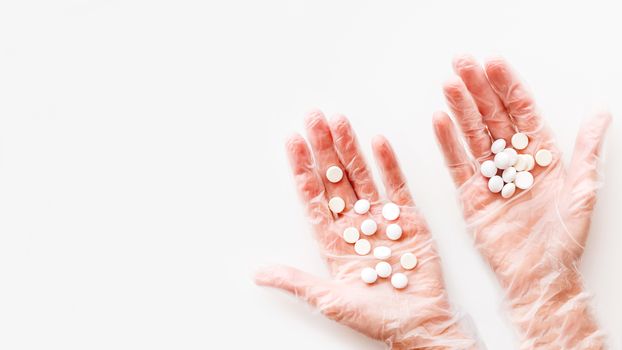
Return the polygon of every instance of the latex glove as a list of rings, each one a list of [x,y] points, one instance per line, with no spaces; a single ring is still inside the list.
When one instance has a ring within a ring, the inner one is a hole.
[[[571,163],[568,167],[563,164],[560,152],[551,133],[538,113],[532,98],[506,62],[501,59],[493,59],[486,62],[483,69],[471,56],[460,56],[454,60],[454,70],[460,76],[444,85],[445,96],[471,155],[465,150],[450,118],[441,111],[434,115],[435,131],[454,181],[459,190],[459,198],[468,227],[480,252],[493,269],[506,292],[512,320],[518,327],[523,338],[523,349],[596,349],[602,347],[603,336],[588,309],[587,295],[583,290],[581,279],[576,267],[580,260],[589,231],[590,220],[599,184],[598,170],[599,152],[604,134],[610,122],[609,114],[598,114],[584,124],[579,133]],[[528,148],[520,153],[534,153],[543,147],[553,152],[554,162],[546,168],[537,166],[532,171],[536,182],[530,190],[517,192],[510,200],[488,191],[487,179],[479,173],[479,163],[491,158],[490,148],[492,140],[503,138],[508,142],[516,130],[528,134],[530,141]]]
[[[458,318],[452,313],[443,282],[439,257],[424,219],[415,206],[393,151],[385,137],[376,137],[371,144],[378,163],[389,200],[402,207],[398,221],[404,231],[400,241],[391,241],[385,235],[386,220],[381,217],[382,201],[349,122],[345,117],[338,117],[329,124],[320,111],[315,111],[306,118],[306,128],[313,155],[300,135],[291,136],[286,146],[298,191],[307,209],[322,256],[326,259],[332,279],[320,278],[290,267],[276,266],[262,269],[256,273],[256,284],[282,289],[292,293],[304,300],[330,318],[375,339],[385,342],[395,349],[459,349],[474,348],[475,341],[458,324]],[[361,280],[360,273],[364,267],[374,267],[378,260],[371,255],[359,256],[354,251],[353,245],[345,242],[341,236],[344,229],[351,226],[360,227],[360,223],[371,216],[380,226],[373,236],[360,236],[371,241],[373,246],[386,245],[394,250],[390,261],[394,272],[405,272],[409,279],[409,285],[403,290],[395,290],[388,279],[379,278],[375,284],[367,285]],[[399,258],[404,252],[413,252],[420,260],[415,270],[405,271],[400,267]],[[335,216],[329,211],[327,201],[334,196],[339,196],[345,200],[347,206],[343,213]],[[328,182],[324,174],[327,168],[335,164],[345,170],[344,177],[339,183]],[[358,198],[371,200],[372,206],[369,214],[359,215],[352,211],[353,205]]]

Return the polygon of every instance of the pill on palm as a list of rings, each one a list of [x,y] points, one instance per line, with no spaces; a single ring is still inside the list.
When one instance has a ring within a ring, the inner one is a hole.
[[[517,171],[516,170],[514,167],[510,167],[506,169],[505,169],[502,174],[502,178],[505,183],[510,183],[514,181],[516,176]]]
[[[504,185],[502,189],[501,194],[503,198],[508,198],[512,197],[515,192],[516,188],[516,185],[513,183],[508,183]]]
[[[338,214],[342,212],[345,208],[345,201],[340,197],[334,197],[330,199],[328,204],[329,208],[333,213]]]
[[[530,154],[525,154],[523,155],[526,163],[526,171],[532,171],[535,166],[535,161],[534,157]]]
[[[386,235],[389,239],[394,240],[398,240],[402,235],[403,231],[400,225],[393,223],[394,224],[389,224],[386,229]]]
[[[392,268],[390,264],[389,263],[385,261],[381,261],[376,264],[375,269],[376,272],[378,276],[382,278],[386,278],[390,276],[392,272]]]
[[[361,278],[365,283],[370,284],[376,282],[378,276],[376,270],[372,268],[368,267],[361,269]]]
[[[491,192],[496,193],[500,192],[501,191],[504,184],[504,182],[501,176],[496,175],[492,177],[491,177],[488,182],[488,187]]]
[[[377,230],[377,223],[372,219],[365,219],[361,224],[361,232],[366,235],[369,236],[374,234]]]
[[[498,139],[494,141],[491,146],[491,152],[494,154],[496,154],[504,150],[506,146],[506,141],[503,139]]]
[[[387,220],[394,220],[398,218],[400,214],[400,210],[399,206],[394,203],[389,202],[385,204],[382,209],[382,213],[383,217]]]
[[[340,181],[343,177],[343,172],[341,168],[333,165],[329,167],[326,171],[326,177],[330,183],[336,183]]]
[[[515,163],[514,168],[518,171],[525,171],[527,168],[528,163],[527,162],[526,155],[522,154],[519,154],[517,158],[517,162]]]
[[[375,248],[374,247],[373,253],[374,257],[381,260],[385,260],[389,258],[391,255],[391,250],[389,247],[385,246],[379,246]]]
[[[529,141],[527,135],[522,133],[517,133],[512,136],[512,137],[511,141],[512,145],[515,149],[521,150],[525,149],[528,145]]]
[[[371,205],[369,201],[365,199],[360,199],[356,201],[354,205],[354,211],[358,214],[364,214],[368,212],[370,208],[370,204]]]
[[[406,275],[402,273],[396,273],[392,275],[391,279],[391,283],[395,289],[401,289],[405,288],[408,284],[408,279]]]
[[[497,154],[496,154],[494,158],[494,163],[495,167],[502,170],[508,168],[510,165],[510,159],[509,155],[505,152],[501,152]]]
[[[516,188],[517,187],[524,190],[528,189],[533,185],[534,181],[533,175],[528,171],[522,171],[517,173],[516,178],[514,184],[515,182]]]
[[[505,148],[503,152],[507,154],[509,159],[509,166],[513,166],[517,161],[518,157],[518,155],[515,149],[511,148]]]
[[[497,174],[497,168],[492,160],[487,160],[482,163],[480,167],[480,171],[482,175],[489,178]]]
[[[537,152],[536,153],[535,158],[535,162],[539,165],[544,167],[549,165],[552,161],[552,154],[549,150],[545,149],[542,149]]]
[[[407,270],[411,270],[417,266],[418,260],[416,256],[414,254],[410,253],[406,253],[402,255],[400,259],[400,263],[403,268]]]
[[[371,250],[371,245],[369,241],[365,239],[360,239],[355,243],[354,248],[355,252],[359,255],[368,255]]]
[[[358,241],[360,237],[360,235],[358,229],[354,227],[349,227],[344,230],[343,235],[344,240],[348,243],[352,244]]]

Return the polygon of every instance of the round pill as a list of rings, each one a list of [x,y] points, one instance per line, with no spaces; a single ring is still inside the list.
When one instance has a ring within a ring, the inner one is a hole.
[[[400,263],[403,268],[407,270],[411,270],[417,266],[418,260],[416,256],[414,254],[410,253],[406,253],[402,255],[400,259]]]
[[[521,150],[525,149],[528,145],[529,141],[527,135],[526,135],[522,133],[517,133],[512,136],[512,137],[511,141],[512,145],[515,149]]]
[[[380,261],[382,262],[377,263],[375,267],[375,270],[378,276],[382,278],[386,278],[390,276],[392,272],[392,268],[390,264],[384,261]]]
[[[374,257],[381,260],[385,260],[389,258],[391,255],[391,250],[389,247],[383,246],[379,246],[375,248],[374,247],[373,253]]]
[[[387,220],[394,220],[398,218],[400,214],[400,210],[399,206],[394,203],[389,203],[385,204],[382,209],[382,213],[383,217]]]
[[[535,157],[535,162],[539,165],[544,167],[550,165],[553,157],[552,154],[549,150],[545,149],[542,149],[538,151],[537,150]]]
[[[501,170],[508,168],[510,165],[510,159],[509,155],[505,152],[501,152],[497,154],[496,154],[494,158],[494,165],[499,169],[503,169]]]
[[[370,203],[368,200],[364,199],[359,199],[361,200],[357,200],[354,205],[354,211],[358,214],[364,214],[368,212],[370,208]]]
[[[497,168],[492,160],[487,160],[482,163],[480,167],[480,171],[482,175],[489,178],[497,174]]]
[[[530,154],[524,154],[524,158],[526,163],[526,169],[524,170],[531,171],[535,166],[535,162],[534,157]]]
[[[402,235],[403,231],[400,225],[393,223],[394,224],[389,224],[386,229],[386,235],[389,239],[394,240],[398,240]]]
[[[494,141],[491,146],[491,152],[494,154],[496,154],[504,150],[506,146],[506,141],[503,139],[498,139]]]
[[[512,197],[515,192],[516,188],[516,185],[513,183],[508,183],[504,185],[502,189],[501,194],[503,198],[508,198]]]
[[[526,158],[524,154],[519,154],[517,158],[517,162],[514,164],[514,168],[518,171],[523,171],[527,169],[527,162]]]
[[[345,201],[340,197],[334,197],[330,199],[328,204],[329,208],[333,213],[338,214],[342,212],[345,208]]]
[[[366,235],[369,236],[374,234],[377,230],[377,224],[374,220],[370,219],[365,219],[361,224],[361,232]]]
[[[359,240],[360,236],[358,229],[354,227],[349,227],[344,230],[343,235],[344,240],[348,243],[352,244]]]
[[[330,166],[326,171],[326,178],[332,183],[336,183],[340,181],[343,177],[343,172],[341,168],[337,166]]]
[[[500,192],[501,191],[504,184],[503,180],[500,176],[496,175],[492,177],[491,177],[488,182],[488,187],[491,192],[496,193]]]
[[[375,269],[368,267],[361,269],[361,278],[365,283],[370,284],[376,282],[378,276]]]
[[[507,154],[509,158],[509,165],[512,166],[517,162],[518,156],[517,151],[512,148],[505,148],[503,152]]]
[[[355,252],[359,255],[368,255],[371,249],[371,245],[369,241],[365,239],[359,239],[354,245]]]
[[[517,187],[524,190],[529,188],[533,185],[534,181],[533,175],[530,172],[526,171],[522,171],[517,173],[515,181],[516,188]]]
[[[391,279],[391,283],[395,289],[401,289],[405,288],[408,284],[408,279],[406,275],[402,273],[396,273],[392,275]]]
[[[514,167],[510,167],[506,169],[505,169],[502,174],[502,178],[505,183],[510,183],[514,181],[516,176],[517,171]]]

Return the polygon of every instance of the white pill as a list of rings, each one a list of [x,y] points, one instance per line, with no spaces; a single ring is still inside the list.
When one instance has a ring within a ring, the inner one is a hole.
[[[348,243],[352,244],[358,241],[360,237],[360,235],[358,229],[354,227],[349,227],[344,230],[343,235],[344,240]]]
[[[505,152],[501,152],[497,154],[496,154],[494,158],[494,164],[496,168],[504,170],[510,166],[510,159],[509,155]]]
[[[515,192],[516,188],[516,185],[513,183],[506,183],[502,189],[501,194],[503,198],[508,198],[512,197]]]
[[[515,149],[521,150],[525,149],[528,145],[529,141],[527,135],[526,135],[522,133],[517,133],[512,136],[512,137],[511,141],[512,145]]]
[[[551,164],[553,158],[552,154],[549,150],[545,149],[538,150],[535,156],[535,162],[539,165],[544,167],[549,165],[550,164]]]
[[[328,204],[329,208],[333,213],[338,214],[342,212],[345,208],[345,201],[340,197],[334,197],[330,199]]]
[[[417,258],[414,254],[410,253],[406,253],[402,255],[400,259],[400,263],[403,268],[407,270],[411,270],[415,268],[418,262]]]
[[[517,187],[524,190],[529,188],[533,185],[534,181],[533,175],[530,172],[526,171],[522,171],[517,173],[515,181],[516,188]]]
[[[491,146],[491,152],[494,154],[496,154],[504,150],[506,146],[506,141],[503,139],[498,139],[494,141]]]
[[[375,267],[375,270],[378,276],[382,278],[386,278],[390,276],[392,272],[392,268],[390,264],[384,261],[380,261],[382,262],[377,263]]]
[[[389,224],[386,229],[386,235],[389,239],[394,240],[398,240],[402,235],[403,231],[400,225],[393,223],[394,224]]]
[[[371,250],[371,245],[369,241],[365,239],[360,239],[355,243],[354,247],[355,251],[358,255],[368,255]]]
[[[406,275],[402,273],[396,273],[392,275],[391,279],[391,283],[395,289],[401,289],[405,288],[408,284],[408,279]]]
[[[389,203],[385,204],[382,209],[382,213],[383,217],[387,220],[394,220],[398,218],[400,214],[400,210],[399,206],[394,203]]]
[[[357,200],[354,205],[354,211],[358,214],[364,214],[368,212],[370,208],[370,203],[368,200],[364,199],[359,199],[361,200]]]
[[[326,171],[326,178],[332,183],[336,183],[340,181],[343,177],[343,172],[341,168],[337,166],[330,166]]]
[[[502,178],[505,183],[510,183],[514,181],[516,176],[517,171],[514,167],[510,167],[506,169],[505,169],[502,174]]]
[[[378,276],[376,270],[372,268],[368,267],[361,269],[361,278],[365,283],[370,284],[376,282]]]
[[[385,246],[379,246],[375,248],[374,247],[373,253],[374,257],[381,260],[385,260],[389,258],[391,255],[391,250],[389,247]]]
[[[369,236],[374,234],[377,230],[377,224],[374,220],[370,219],[365,219],[361,224],[361,232],[366,235]]]
[[[497,168],[492,160],[487,160],[482,163],[480,167],[480,171],[482,175],[489,178],[497,174]]]
[[[492,177],[491,177],[488,182],[488,187],[491,192],[496,193],[500,192],[501,191],[504,184],[504,182],[501,176],[496,175]]]
[[[534,157],[530,154],[524,154],[524,158],[526,162],[526,169],[527,171],[531,171],[535,166],[535,162]]]
[[[527,165],[526,155],[522,154],[519,154],[517,160],[518,161],[514,164],[514,168],[518,171],[523,171],[527,169]]]
[[[503,152],[507,154],[509,158],[509,165],[512,166],[517,162],[518,156],[517,151],[512,148],[505,148]]]

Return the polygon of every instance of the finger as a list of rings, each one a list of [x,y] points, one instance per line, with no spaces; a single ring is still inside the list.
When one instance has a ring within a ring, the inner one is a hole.
[[[306,207],[309,216],[313,223],[317,225],[329,223],[334,219],[328,208],[324,186],[315,168],[311,153],[303,137],[299,134],[295,134],[288,139],[286,143],[286,152],[288,156],[294,179],[299,195]]]
[[[453,62],[454,71],[458,74],[471,94],[486,125],[493,139],[504,139],[508,142],[515,132],[513,123],[507,112],[502,102],[492,88],[481,65],[470,55],[460,55],[455,58]]]
[[[376,136],[372,141],[372,148],[376,161],[379,166],[381,175],[387,194],[389,200],[399,205],[414,205],[413,201],[408,188],[405,177],[403,175],[394,152],[387,139],[381,136]]]
[[[378,192],[373,180],[371,172],[368,167],[363,154],[360,148],[354,131],[349,121],[345,116],[339,115],[332,119],[330,123],[330,128],[337,153],[346,170],[347,176],[358,198],[367,199],[373,202],[379,199]]]
[[[456,185],[458,187],[474,175],[475,170],[471,161],[460,140],[455,127],[449,116],[443,112],[436,112],[433,116],[433,124],[436,136],[444,156],[445,162]]]
[[[316,162],[316,166],[328,195],[328,198],[339,196],[346,202],[346,209],[351,207],[357,199],[354,191],[345,173],[343,179],[337,183],[333,183],[327,180],[325,175],[328,168],[332,166],[337,166],[344,170],[344,166],[341,163],[335,150],[328,123],[321,111],[312,111],[306,118],[306,128],[308,137]]]
[[[491,140],[481,115],[472,97],[464,84],[460,79],[456,77],[444,84],[444,92],[448,105],[460,127],[473,156],[478,159],[486,158],[490,156]]]
[[[485,70],[489,81],[494,91],[498,95],[520,132],[539,137],[544,141],[549,141],[552,137],[545,127],[543,119],[538,114],[534,99],[528,91],[526,87],[504,59],[500,58],[489,59],[485,64]]]

